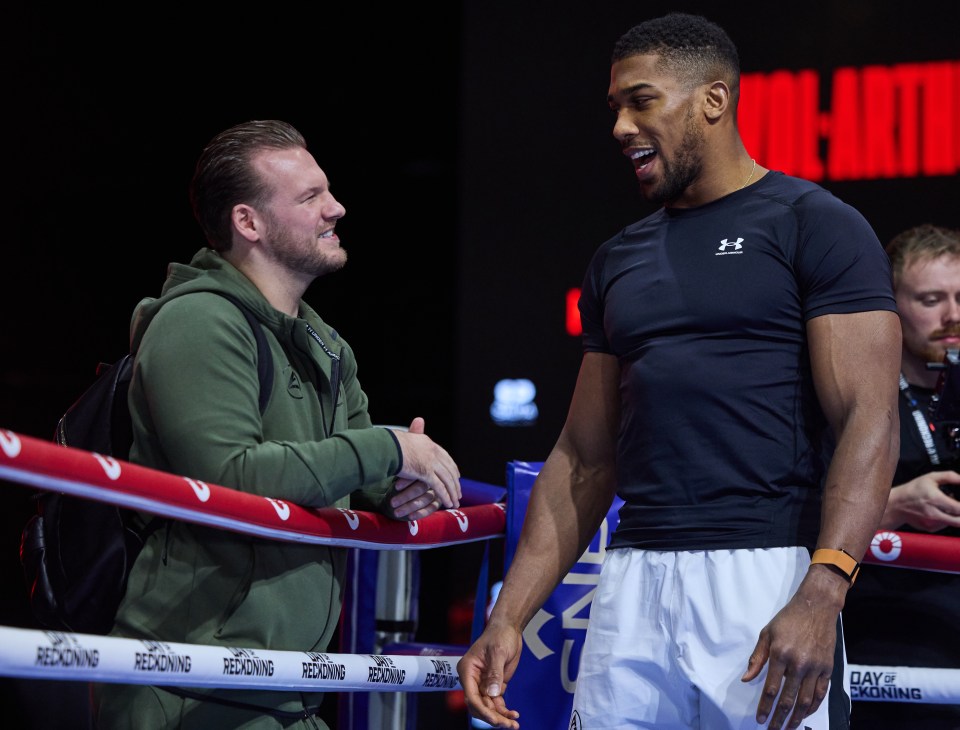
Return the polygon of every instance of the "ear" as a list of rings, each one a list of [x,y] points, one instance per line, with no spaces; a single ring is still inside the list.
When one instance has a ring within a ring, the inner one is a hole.
[[[257,242],[260,238],[260,233],[259,229],[261,225],[256,212],[254,208],[246,204],[238,204],[231,210],[231,217],[234,228],[242,237],[252,243]]]
[[[730,105],[730,90],[725,82],[718,80],[711,83],[708,88],[704,101],[704,114],[709,122],[715,122],[722,118],[727,111]]]

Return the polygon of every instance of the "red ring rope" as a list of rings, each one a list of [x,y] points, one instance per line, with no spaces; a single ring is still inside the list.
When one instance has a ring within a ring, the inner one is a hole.
[[[279,540],[376,549],[417,549],[477,541],[505,534],[505,507],[500,504],[489,504],[438,511],[422,521],[397,521],[375,513],[333,508],[309,509],[281,500],[263,497],[151,469],[127,462],[0,429],[0,477],[48,490],[54,490],[196,523]]]

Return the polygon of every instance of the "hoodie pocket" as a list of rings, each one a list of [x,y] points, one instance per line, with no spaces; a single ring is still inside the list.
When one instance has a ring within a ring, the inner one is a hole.
[[[244,568],[235,585],[235,589],[226,605],[219,621],[215,636],[219,638],[224,634],[227,625],[249,594],[251,587],[254,570],[255,554],[252,543],[245,543],[242,548],[247,554],[247,558],[244,562]]]

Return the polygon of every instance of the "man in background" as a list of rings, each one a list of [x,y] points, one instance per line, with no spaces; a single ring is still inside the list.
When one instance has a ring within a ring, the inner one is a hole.
[[[927,367],[928,363],[943,364],[946,350],[960,348],[960,231],[925,223],[901,232],[886,245],[903,333],[899,406],[900,418],[900,453],[891,493],[878,529],[960,537],[960,454],[949,438],[949,424],[935,422],[930,407],[941,372]],[[960,575],[864,564],[843,611],[849,663],[865,665],[927,667],[956,669],[960,664]],[[928,730],[957,730],[960,726],[960,706],[905,702],[859,701],[853,703],[852,726],[856,730],[902,730],[907,727]]]

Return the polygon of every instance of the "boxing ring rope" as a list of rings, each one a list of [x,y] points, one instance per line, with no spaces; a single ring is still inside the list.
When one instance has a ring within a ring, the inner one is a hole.
[[[502,537],[505,527],[505,510],[502,504],[492,503],[439,511],[422,520],[403,522],[372,513],[336,508],[312,509],[142,467],[138,465],[0,429],[0,478],[32,486],[258,537],[304,543],[383,550],[416,550]],[[326,690],[433,691],[460,688],[454,665],[459,657],[400,655],[366,655],[279,651],[134,640],[88,634],[0,627],[0,675],[33,678],[211,687]],[[490,492],[480,483],[460,480],[465,502],[489,497]]]
[[[398,655],[364,655],[266,650],[128,639],[97,635],[0,627],[0,675],[39,679],[56,679],[118,683],[241,689],[273,689],[323,691],[426,691],[460,689],[454,658]]]
[[[309,509],[281,500],[259,496],[155,470],[117,459],[0,429],[0,477],[50,491],[57,491],[163,516],[264,538],[303,543],[383,550],[410,550],[466,543],[502,535],[505,528],[505,513],[502,505],[492,504],[438,511],[426,519],[406,522],[394,520],[372,513],[340,508]],[[461,479],[462,489],[469,492],[476,483]]]
[[[146,468],[135,464],[0,429],[0,478],[46,490],[53,490],[181,520],[270,539],[376,550],[419,550],[503,537],[506,523],[503,503],[473,503],[490,499],[489,485],[461,479],[464,497],[461,509],[441,510],[423,520],[404,522],[365,512],[332,508],[312,509]],[[181,686],[336,691],[446,691],[460,688],[455,668],[459,655],[427,656],[295,652],[137,640],[87,634],[0,627],[0,676]],[[847,665],[854,700],[960,704],[960,669]],[[960,568],[960,538],[885,531],[876,534],[864,561],[894,567],[956,573]]]

